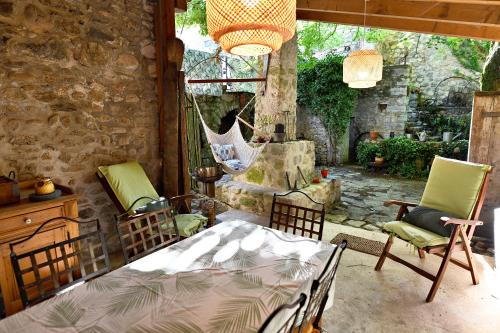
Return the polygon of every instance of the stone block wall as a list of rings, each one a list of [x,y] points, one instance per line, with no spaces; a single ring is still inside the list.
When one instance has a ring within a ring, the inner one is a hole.
[[[410,69],[407,65],[384,66],[383,78],[382,81],[378,82],[376,87],[367,89],[362,89],[354,113],[354,130],[351,134],[351,141],[360,133],[372,131],[374,130],[387,137],[392,130],[397,135],[402,135],[405,129],[405,125],[407,118],[407,108],[408,104],[407,89],[409,83]]]
[[[286,181],[285,173],[288,172],[292,187],[296,179],[300,182],[297,166],[300,166],[302,172],[308,181],[314,172],[315,160],[315,155],[314,142],[310,141],[292,141],[294,142],[276,143],[269,143],[260,155],[255,163],[245,174],[233,177],[234,180],[250,184],[263,186],[268,188],[286,191],[288,188]]]
[[[78,203],[82,219],[100,218],[107,233],[113,236],[112,220],[116,210],[96,179],[95,173],[98,166],[135,159],[141,162],[155,187],[160,183],[160,161],[158,153],[158,116],[155,85],[155,53],[153,31],[153,8],[144,0],[115,1],[107,0],[47,0],[43,1],[13,0],[0,0],[0,175],[14,169],[22,180],[41,174],[53,177],[58,183],[69,186],[82,196]],[[118,246],[116,240],[112,238],[110,246]]]
[[[272,54],[266,83],[259,82],[256,89],[255,118],[255,127],[266,133],[271,134],[275,131],[275,123],[284,123],[289,140],[294,140],[296,136],[297,80],[297,38],[296,36],[289,41],[283,44],[282,48],[278,51]],[[289,113],[286,117],[284,111]],[[263,65],[261,60],[261,66]]]

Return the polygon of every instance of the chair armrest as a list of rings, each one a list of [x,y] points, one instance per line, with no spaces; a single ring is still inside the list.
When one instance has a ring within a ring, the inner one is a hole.
[[[398,200],[387,200],[389,201],[385,201],[383,205],[386,207],[388,207],[392,205],[398,205],[404,207],[417,207],[418,205],[419,204]]]
[[[441,221],[444,222],[444,226],[446,226],[452,224],[457,225],[461,225],[478,226],[483,225],[483,222],[482,221],[474,220],[468,220],[453,218],[445,217],[441,217]]]

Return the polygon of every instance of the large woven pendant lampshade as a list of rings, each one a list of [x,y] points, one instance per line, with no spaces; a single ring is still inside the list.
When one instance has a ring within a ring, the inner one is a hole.
[[[361,41],[361,50],[352,51],[344,60],[343,65],[343,81],[348,84],[349,87],[354,88],[367,88],[374,87],[377,81],[382,80],[383,64],[383,58],[377,50],[369,49],[364,49],[364,40],[366,29],[366,8],[367,0],[364,0],[363,34]]]
[[[343,81],[348,84],[350,88],[367,88],[374,87],[377,81],[382,80],[383,62],[383,58],[376,50],[362,49],[350,53],[343,63]]]
[[[206,0],[206,7],[208,30],[210,36],[221,45],[222,49],[233,54],[247,56],[254,56],[266,54],[280,49],[283,43],[292,38],[295,32],[296,18],[296,0]]]

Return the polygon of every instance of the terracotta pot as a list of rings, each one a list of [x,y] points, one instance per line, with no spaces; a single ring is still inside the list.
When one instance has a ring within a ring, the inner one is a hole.
[[[320,183],[320,178],[318,177],[313,177],[312,179],[312,183],[316,184]]]
[[[384,157],[375,157],[374,163],[376,164],[374,165],[382,165],[384,162]]]
[[[370,138],[371,140],[376,141],[378,138],[379,133],[376,131],[370,131]]]
[[[322,169],[321,172],[322,177],[325,178],[328,176],[329,172],[329,170],[327,169]]]

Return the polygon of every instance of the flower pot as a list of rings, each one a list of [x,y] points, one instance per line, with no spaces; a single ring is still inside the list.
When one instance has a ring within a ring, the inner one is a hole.
[[[321,172],[322,177],[325,178],[328,176],[329,172],[329,170],[327,169],[322,169]]]
[[[418,158],[417,158],[415,162],[416,166],[416,168],[418,171],[422,171],[424,167],[424,161],[422,159]]]
[[[374,163],[376,164],[374,165],[383,165],[384,163],[384,157],[375,157]]]
[[[443,142],[450,143],[452,140],[453,133],[451,132],[443,132]]]
[[[320,178],[318,177],[313,177],[312,179],[312,183],[316,184],[320,183]]]
[[[376,141],[378,138],[379,133],[376,131],[370,131],[370,138],[371,140]]]

